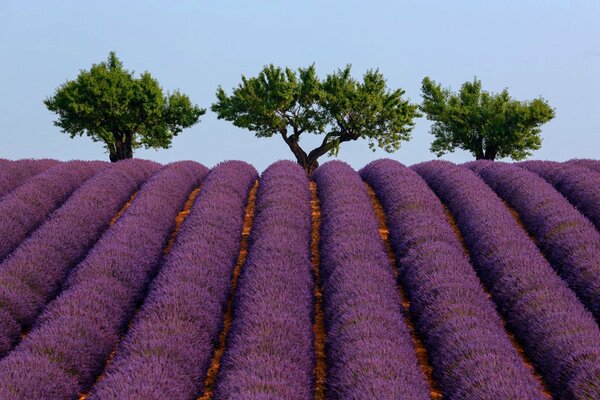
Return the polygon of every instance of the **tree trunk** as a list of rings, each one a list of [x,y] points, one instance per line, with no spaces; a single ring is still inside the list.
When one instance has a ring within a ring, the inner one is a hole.
[[[484,159],[494,161],[497,155],[498,151],[495,145],[490,145],[486,147],[484,155]]]
[[[118,137],[115,138],[114,148],[115,149],[111,148],[109,157],[111,162],[116,162],[121,160],[133,158],[132,141],[132,134],[125,134],[125,141],[122,140],[122,138]]]

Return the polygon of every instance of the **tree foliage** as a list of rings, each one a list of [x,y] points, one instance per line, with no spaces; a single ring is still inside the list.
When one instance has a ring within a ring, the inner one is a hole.
[[[188,96],[176,91],[165,94],[157,81],[146,71],[139,78],[135,78],[133,73],[124,69],[123,65],[114,52],[110,52],[107,61],[92,65],[89,71],[82,70],[75,80],[71,80],[58,87],[52,97],[47,98],[44,102],[48,109],[58,114],[58,119],[53,123],[72,137],[87,135],[94,141],[102,141],[110,155],[111,162],[133,157],[133,149],[141,147],[150,148],[169,148],[173,138],[184,129],[197,123],[205,111],[192,103]]]
[[[295,71],[289,68],[285,69],[271,65],[267,66],[255,77],[242,77],[242,81],[230,96],[220,86],[217,91],[217,102],[211,106],[220,119],[231,121],[234,125],[254,132],[257,137],[270,137],[280,135],[303,167],[310,172],[318,166],[318,158],[327,153],[337,156],[341,143],[361,138],[367,140],[371,149],[378,147],[390,152],[397,150],[402,140],[408,140],[414,124],[413,120],[418,114],[417,107],[402,98],[403,90],[388,90],[384,77],[379,71],[368,70],[360,82],[351,76],[351,66],[346,67],[326,76],[324,80],[318,79],[314,65]],[[323,135],[322,144],[308,152],[299,145],[302,133]]]
[[[509,157],[516,160],[522,160],[541,147],[541,131],[540,126],[554,118],[555,112],[543,98],[538,98],[531,101],[519,101],[510,97],[507,88],[497,94],[482,91],[481,82],[475,78],[472,82],[465,82],[457,94],[426,77],[422,82],[423,101],[420,108],[433,123],[430,131],[435,137],[430,150],[436,153],[438,157],[447,152],[452,152],[457,148],[469,151],[478,159],[486,159],[493,160],[497,157]]]

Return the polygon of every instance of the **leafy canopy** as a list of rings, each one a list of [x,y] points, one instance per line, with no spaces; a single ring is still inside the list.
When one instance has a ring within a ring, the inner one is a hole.
[[[361,82],[351,77],[351,67],[347,66],[329,75],[323,81],[317,77],[314,64],[306,68],[299,68],[297,73],[289,68],[285,69],[271,65],[267,66],[255,77],[242,77],[242,81],[230,96],[220,86],[217,90],[217,102],[211,106],[220,119],[231,121],[234,125],[255,132],[256,137],[271,137],[279,134],[295,155],[299,163],[309,170],[316,168],[318,158],[324,154],[337,155],[341,143],[352,140],[367,139],[372,150],[377,146],[389,152],[398,150],[401,140],[409,140],[414,117],[418,116],[417,107],[402,98],[404,91],[400,89],[389,91],[383,76],[380,72],[371,70],[365,73]],[[305,132],[324,136],[321,145],[307,153],[299,144],[300,136]]]
[[[541,131],[540,126],[554,118],[555,112],[542,97],[531,101],[519,101],[510,97],[507,88],[497,94],[482,91],[480,80],[475,79],[471,82],[465,82],[457,94],[426,77],[422,82],[423,101],[420,108],[433,123],[431,133],[436,137],[431,146],[431,151],[436,153],[438,157],[447,152],[452,152],[457,148],[469,151],[478,159],[494,159],[498,157],[509,157],[516,160],[521,160],[531,155],[531,151],[541,148]]]
[[[177,91],[165,94],[157,81],[146,71],[139,78],[135,78],[132,72],[125,70],[114,52],[110,52],[107,61],[92,65],[89,71],[81,70],[76,79],[68,81],[56,89],[55,94],[44,101],[48,109],[58,114],[58,119],[53,123],[72,137],[86,135],[94,141],[102,141],[112,156],[124,145],[129,146],[129,150],[141,147],[150,148],[169,148],[173,138],[184,129],[197,123],[206,110],[192,104],[189,97]]]

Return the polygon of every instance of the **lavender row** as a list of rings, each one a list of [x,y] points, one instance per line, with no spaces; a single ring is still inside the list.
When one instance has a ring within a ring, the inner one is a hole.
[[[45,305],[56,293],[69,270],[81,260],[108,226],[111,219],[120,209],[134,191],[150,174],[158,168],[158,164],[141,160],[128,160],[116,164],[99,173],[76,190],[66,203],[52,214],[49,219],[20,244],[5,261],[0,264],[0,354],[7,352],[17,341],[21,332],[32,324]]]
[[[331,161],[320,167],[314,174],[321,203],[322,220],[320,244],[322,286],[324,301],[324,312],[327,331],[326,351],[328,367],[326,389],[327,399],[429,399],[429,388],[420,369],[408,329],[403,319],[402,308],[391,265],[379,233],[379,228],[370,197],[359,175],[346,164],[338,161]]]
[[[568,161],[565,163],[581,167],[589,168],[590,169],[597,172],[600,172],[600,160],[584,159],[573,159]]]
[[[28,335],[0,364],[0,398],[71,399],[89,387],[102,370],[108,356],[116,346],[121,333],[125,328],[149,281],[160,265],[163,249],[169,239],[178,212],[183,206],[189,193],[201,181],[207,170],[195,162],[181,162],[168,165],[155,174],[143,185],[135,199],[120,219],[108,229],[96,245],[70,275],[61,294],[47,306]]]
[[[499,310],[504,316],[510,328],[557,398],[564,399],[600,398],[600,387],[596,382],[600,374],[600,331],[593,317],[551,267],[502,202],[490,188],[470,170],[443,161],[434,161],[413,166],[454,215],[471,254],[472,259],[479,276],[490,290]]]
[[[399,278],[410,299],[411,311],[417,330],[421,335],[432,363],[434,376],[446,399],[543,399],[542,389],[521,359],[506,333],[492,301],[488,298],[455,233],[447,221],[443,206],[424,181],[413,171],[392,160],[379,160],[373,162],[360,171],[362,177],[374,189],[386,212],[386,218],[390,231],[390,240],[399,265]]]
[[[576,207],[584,215],[600,230],[600,173],[587,168],[566,163],[561,163],[546,161],[528,161],[517,164],[522,168],[538,174],[551,184]]]
[[[89,399],[195,399],[203,390],[204,378],[210,365],[213,343],[217,343],[222,326],[222,317],[230,289],[231,277],[240,249],[240,238],[248,193],[258,176],[253,166],[242,162],[230,161],[215,167],[206,178],[201,191],[185,221],[178,232],[177,240],[159,274],[154,280],[142,308],[130,328],[104,378],[92,392]]]
[[[313,378],[314,356],[312,324],[313,300],[310,248],[311,217],[309,183],[304,171],[298,164],[287,161],[279,161],[264,170],[257,193],[254,224],[249,239],[248,257],[239,279],[239,285],[235,301],[234,316],[226,351],[223,358],[214,396],[215,400],[226,399],[247,400],[254,399],[313,399]]]
[[[476,171],[486,183],[518,213],[521,220],[529,232],[536,240],[540,248],[559,274],[577,294],[582,301],[592,312],[598,321],[600,321],[600,234],[589,221],[580,213],[559,193],[543,179],[536,174],[509,164],[480,161],[468,164],[468,167]]]
[[[49,214],[63,203],[70,195],[74,191],[93,175],[107,167],[109,163],[101,162],[70,161],[70,162],[62,163],[30,179],[23,185],[14,190],[0,201],[0,261],[4,259],[14,248],[26,238],[28,234],[44,221]]]
[[[14,189],[25,182],[30,178],[45,171],[50,168],[60,163],[56,160],[46,159],[35,160],[25,159],[23,160],[11,161],[5,160],[5,162],[0,165],[0,199]]]

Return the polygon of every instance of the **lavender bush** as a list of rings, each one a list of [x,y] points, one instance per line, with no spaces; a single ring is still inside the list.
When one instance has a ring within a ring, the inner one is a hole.
[[[517,164],[521,167],[535,173],[541,176],[550,183],[564,196],[584,215],[600,230],[600,174],[587,168],[566,163],[561,163],[545,161],[527,161]]]
[[[18,188],[2,198],[0,202],[0,262],[4,259],[13,249],[55,209],[61,205],[69,196],[75,190],[84,182],[96,173],[106,168],[110,164],[103,162],[94,162],[72,161],[71,162],[61,163],[30,179]]]
[[[346,164],[338,161],[331,161],[318,168],[314,175],[321,203],[322,219],[320,244],[322,284],[324,299],[324,309],[327,338],[326,344],[327,366],[326,396],[330,399],[429,399],[429,389],[419,367],[408,329],[402,317],[402,308],[393,273],[385,248],[378,231],[378,224],[369,195],[359,175]]]
[[[527,230],[536,240],[540,248],[559,274],[577,294],[582,301],[593,313],[597,321],[600,321],[600,234],[589,221],[580,213],[559,193],[543,179],[534,173],[509,164],[478,161],[467,166],[476,171],[487,184],[516,211]]]
[[[218,342],[223,313],[230,289],[231,277],[240,249],[240,239],[248,194],[257,177],[254,167],[242,162],[232,161],[221,164],[213,169],[204,181],[202,189],[189,215],[179,230],[177,239],[160,272],[153,282],[143,306],[132,324],[104,378],[92,392],[89,399],[195,399],[202,391],[205,377],[210,363],[214,343]]]
[[[490,290],[499,310],[505,317],[509,326],[558,399],[577,399],[600,398],[600,386],[597,381],[600,374],[600,330],[593,317],[547,262],[537,248],[494,192],[470,170],[442,161],[433,161],[416,165],[411,168],[421,175],[436,194],[448,207],[455,217],[467,245],[479,276]]]
[[[57,160],[45,159],[34,160],[30,159],[22,159],[24,160],[11,161],[5,160],[0,166],[0,199],[5,195],[20,185],[26,182],[30,178],[38,174],[43,172],[59,163]]]
[[[446,399],[539,399],[543,397],[541,388],[526,367],[507,335],[493,303],[487,296],[456,235],[447,220],[442,204],[421,178],[414,172],[395,161],[382,159],[372,162],[360,171],[361,176],[375,191],[386,213],[386,218],[390,231],[390,239],[399,267],[399,278],[410,299],[410,310],[429,354],[433,367],[434,376]]]
[[[299,165],[290,161],[279,161],[267,168],[262,175],[257,195],[254,224],[249,240],[248,258],[240,276],[233,321],[228,343],[217,382],[214,399],[250,400],[283,399],[313,399],[313,378],[314,356],[312,324],[313,302],[310,244],[311,220],[310,196],[306,174]]]
[[[585,167],[597,172],[600,172],[600,160],[582,159],[574,159],[567,161],[566,164],[570,164],[581,167]]]
[[[130,206],[120,219],[106,231],[98,243],[72,273],[65,288],[55,300],[48,305],[27,337],[5,358],[0,363],[0,398],[70,399],[89,387],[102,370],[107,358],[116,345],[148,283],[160,264],[163,250],[175,225],[175,218],[185,202],[188,195],[199,183],[207,172],[206,168],[194,162],[180,162],[167,165],[145,183]]]
[[[70,269],[83,258],[109,224],[112,218],[149,174],[158,168],[158,164],[141,160],[127,160],[115,164],[90,179],[77,190],[62,207],[58,209],[0,265],[0,355],[9,350],[18,339],[22,330],[30,326],[45,305],[54,295]]]

